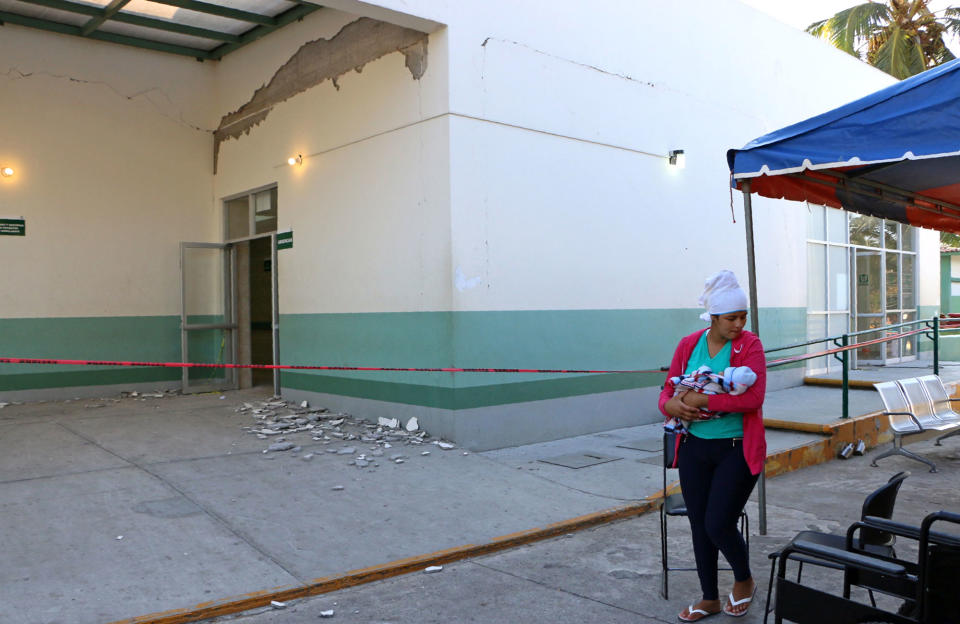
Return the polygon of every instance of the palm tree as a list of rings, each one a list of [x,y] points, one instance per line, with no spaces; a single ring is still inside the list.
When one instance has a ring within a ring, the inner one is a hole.
[[[939,16],[928,7],[928,0],[889,0],[878,2],[872,0],[844,10],[831,17],[811,24],[806,31],[818,37],[827,39],[837,47],[900,79],[916,74],[955,58],[944,42],[944,35],[960,35],[960,8],[950,7],[941,12]]]

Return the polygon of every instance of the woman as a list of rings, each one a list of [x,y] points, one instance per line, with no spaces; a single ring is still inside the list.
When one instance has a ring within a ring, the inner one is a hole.
[[[766,367],[762,344],[756,335],[744,329],[747,318],[747,297],[731,271],[721,271],[707,279],[700,302],[707,310],[700,318],[710,322],[710,327],[683,338],[676,349],[659,402],[660,409],[667,416],[692,422],[688,433],[681,438],[677,454],[680,481],[691,527],[694,552],[702,594],[701,600],[678,614],[679,621],[692,622],[723,612],[736,618],[745,615],[757,588],[750,570],[746,545],[737,528],[737,520],[764,466],[766,447],[761,411],[766,386]],[[693,391],[682,392],[675,396],[670,377],[691,373],[702,365],[708,365],[715,371],[723,371],[728,366],[749,366],[757,376],[755,383],[741,395],[718,394],[708,395]],[[735,582],[723,606],[719,600],[718,583],[718,552],[722,552],[734,572]],[[713,420],[696,420],[700,407],[727,414]]]

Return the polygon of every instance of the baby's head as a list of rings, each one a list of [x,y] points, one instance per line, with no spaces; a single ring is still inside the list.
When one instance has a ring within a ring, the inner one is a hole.
[[[723,387],[729,394],[734,395],[741,394],[756,382],[757,376],[749,367],[743,366],[739,367],[729,367],[725,369],[723,377]]]

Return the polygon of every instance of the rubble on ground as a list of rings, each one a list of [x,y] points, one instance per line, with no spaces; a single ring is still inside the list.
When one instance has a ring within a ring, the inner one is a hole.
[[[295,455],[306,445],[324,445],[326,453],[343,456],[347,464],[362,469],[379,467],[381,462],[399,465],[409,461],[408,454],[394,452],[385,457],[385,450],[397,447],[410,447],[436,445],[445,450],[457,448],[454,444],[441,440],[432,440],[427,432],[422,430],[416,417],[412,417],[405,422],[398,418],[380,418],[374,423],[343,413],[330,411],[320,407],[311,407],[306,400],[296,403],[275,396],[265,401],[246,401],[236,408],[236,412],[249,415],[253,420],[253,424],[242,426],[246,432],[269,443],[263,451],[265,458],[271,459],[279,455]],[[315,448],[302,457],[308,461],[321,451]],[[419,455],[425,457],[430,455],[430,451],[421,451]]]

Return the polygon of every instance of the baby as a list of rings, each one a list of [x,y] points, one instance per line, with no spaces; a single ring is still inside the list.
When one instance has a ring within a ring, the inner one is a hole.
[[[714,373],[710,367],[702,366],[690,374],[672,377],[669,379],[674,385],[674,396],[685,391],[691,390],[706,394],[716,394],[727,393],[733,395],[740,395],[756,382],[757,376],[750,368],[745,366],[735,367],[727,367],[722,374]],[[667,417],[664,424],[664,429],[669,432],[683,433],[688,430],[690,422],[671,417]],[[696,420],[708,420],[724,416],[726,412],[713,412],[701,407],[700,415]]]

